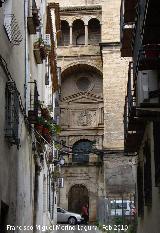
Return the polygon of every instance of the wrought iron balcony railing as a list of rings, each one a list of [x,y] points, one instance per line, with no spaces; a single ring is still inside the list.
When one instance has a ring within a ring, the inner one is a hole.
[[[21,33],[18,22],[14,14],[5,14],[4,19],[4,27],[9,40],[12,45],[19,45],[23,39],[22,33]]]
[[[143,45],[139,52],[139,56],[138,65],[139,65],[138,70],[149,70],[160,69],[160,44],[146,44],[148,45]]]
[[[37,83],[34,81],[35,82],[30,82],[31,87],[30,102],[30,110],[28,112],[28,119],[30,123],[31,124],[35,124],[37,121],[39,107],[39,103],[38,96],[39,96],[37,87]]]
[[[141,121],[141,117],[140,119],[137,115],[136,101],[133,78],[133,64],[131,61],[129,64],[128,77],[127,92],[127,96],[125,97],[124,116],[124,140],[125,152],[130,153],[132,153],[137,152],[144,130],[143,124]]]

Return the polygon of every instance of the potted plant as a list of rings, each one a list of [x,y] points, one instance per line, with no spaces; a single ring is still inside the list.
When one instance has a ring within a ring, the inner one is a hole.
[[[51,134],[50,127],[50,123],[47,121],[46,121],[43,128],[43,136],[50,144],[51,138]]]
[[[44,121],[43,117],[38,117],[37,119],[37,123],[35,125],[35,129],[41,134],[42,134],[45,121]]]
[[[40,37],[34,42],[34,48],[37,49],[41,47],[44,47],[45,46],[44,43],[43,39]]]
[[[34,50],[37,51],[38,50],[40,54],[42,60],[46,59],[47,55],[47,52],[45,46],[44,39],[43,41],[42,37],[41,37],[37,39],[38,40],[34,42]]]

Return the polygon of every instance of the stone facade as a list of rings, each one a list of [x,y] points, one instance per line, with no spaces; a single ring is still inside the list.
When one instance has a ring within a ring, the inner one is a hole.
[[[101,156],[93,155],[97,159],[93,165],[92,158],[87,165],[75,165],[72,160],[70,153],[66,159],[66,165],[62,168],[65,184],[64,189],[60,190],[59,205],[68,209],[68,197],[69,189],[77,183],[85,185],[89,192],[89,201],[90,221],[96,221],[96,203],[99,197],[105,196],[109,193],[120,194],[124,187],[124,192],[129,193],[134,191],[134,185],[130,185],[134,182],[134,172],[132,175],[132,164],[128,165],[129,160],[124,158],[123,149],[123,115],[124,101],[127,78],[127,71],[126,67],[127,61],[120,57],[119,18],[120,0],[111,1],[59,1],[61,11],[61,20],[67,22],[68,26],[68,45],[62,45],[57,48],[57,56],[58,66],[60,66],[62,71],[62,82],[60,108],[61,108],[61,127],[62,125],[61,139],[65,141],[66,145],[71,147],[81,140],[85,140],[96,141],[97,148],[105,150],[104,157],[104,163],[98,163]],[[90,33],[89,22],[93,17],[99,20],[101,30],[99,43],[92,44],[89,38]],[[74,36],[74,21],[81,20],[84,24],[85,29],[82,32],[80,45],[78,39],[76,45],[71,37]],[[85,90],[79,90],[77,86],[78,79],[82,77],[88,77],[82,82],[85,83],[88,78],[91,83],[89,88]],[[115,173],[117,177],[121,171],[125,173],[115,181]],[[115,165],[113,166],[114,157],[118,154]],[[122,187],[119,189],[113,188],[114,181],[117,187]],[[111,154],[110,158],[107,153]],[[117,174],[117,166],[119,170]],[[124,169],[125,165],[128,168]]]

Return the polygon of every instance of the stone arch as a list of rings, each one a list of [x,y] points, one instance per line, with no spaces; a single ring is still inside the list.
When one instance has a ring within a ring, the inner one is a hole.
[[[68,210],[76,213],[80,213],[81,215],[81,210],[83,205],[86,203],[89,205],[89,192],[86,186],[87,185],[81,184],[75,184],[71,186],[68,193]]]
[[[79,141],[81,140],[85,140],[94,141],[95,140],[95,136],[87,136],[89,135],[86,136],[82,135],[84,136],[72,137],[69,139],[69,145],[72,146],[74,146],[72,145]]]
[[[85,30],[84,21],[81,19],[78,19],[74,20],[74,21],[72,25],[73,29],[73,45],[84,45],[85,43]]]
[[[99,19],[95,18],[91,18],[88,22],[88,43],[91,44],[99,44],[101,40],[101,27]]]
[[[70,31],[69,22],[66,20],[61,20],[61,36],[59,44],[61,46],[65,46],[69,45],[70,41]]]
[[[74,16],[71,20],[73,26],[74,21],[79,20],[83,21],[85,25],[85,20],[83,16]]]
[[[97,19],[100,23],[101,24],[102,24],[102,20],[100,15],[96,16],[98,15],[92,15],[87,18],[87,23],[92,19]]]
[[[67,75],[70,73],[74,72],[72,71],[81,70],[85,70],[89,71],[91,70],[95,72],[100,75],[101,78],[103,75],[102,71],[102,67],[98,66],[99,65],[94,64],[91,62],[85,62],[85,64],[82,60],[82,62],[75,62],[71,63],[68,65],[62,68],[62,74],[61,72],[62,78],[62,79]]]
[[[61,16],[61,20],[63,20],[67,21],[69,25],[72,25],[72,17],[68,16],[67,17],[65,16]]]

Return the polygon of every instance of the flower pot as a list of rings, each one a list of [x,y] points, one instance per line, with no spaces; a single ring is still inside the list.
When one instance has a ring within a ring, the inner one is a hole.
[[[50,133],[49,129],[44,127],[43,130],[43,134],[44,136],[48,134],[50,134]]]
[[[37,130],[39,134],[42,134],[43,132],[43,125],[35,125],[35,129]]]

